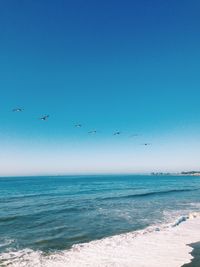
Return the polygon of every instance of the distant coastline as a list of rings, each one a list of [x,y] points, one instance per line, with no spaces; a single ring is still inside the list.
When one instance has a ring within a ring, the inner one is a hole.
[[[151,175],[154,176],[200,176],[200,171],[186,171],[188,172],[183,171],[185,172],[175,173],[170,173],[156,172],[152,172]]]
[[[182,172],[181,175],[192,176],[200,176],[200,171],[191,171],[187,172]]]

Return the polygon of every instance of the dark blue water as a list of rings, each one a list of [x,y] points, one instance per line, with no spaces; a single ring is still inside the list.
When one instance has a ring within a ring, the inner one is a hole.
[[[112,176],[76,176],[54,177],[30,177],[8,178],[0,178],[0,253],[10,250],[18,250],[26,248],[45,251],[60,250],[70,248],[73,244],[85,242],[104,237],[145,228],[151,225],[166,222],[175,218],[179,215],[183,215],[200,209],[200,177],[144,176]]]

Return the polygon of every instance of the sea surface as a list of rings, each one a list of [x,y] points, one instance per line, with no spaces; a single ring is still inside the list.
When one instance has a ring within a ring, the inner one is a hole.
[[[45,255],[49,255],[62,252],[71,248],[76,244],[85,243],[103,238],[144,229],[153,226],[172,223],[192,212],[200,212],[200,177],[184,176],[168,176],[104,175],[102,176],[86,176],[24,177],[0,178],[0,266],[12,266],[12,262],[19,266],[29,266],[20,262],[23,252],[26,256],[27,262],[30,252],[39,252]]]

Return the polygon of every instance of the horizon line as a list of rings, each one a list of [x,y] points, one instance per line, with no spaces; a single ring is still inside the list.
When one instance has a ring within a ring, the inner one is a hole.
[[[144,175],[149,176],[155,176],[160,174],[167,175],[179,175],[184,173],[182,172],[199,172],[200,174],[200,171],[196,171],[192,170],[193,171],[185,171],[169,172],[165,171],[165,172],[160,171],[156,172],[151,172],[127,173],[81,173],[83,174],[77,173],[59,174],[44,174],[22,175],[0,175],[0,178],[7,178],[30,177],[46,177],[50,176],[55,177],[74,176],[111,176],[115,175],[119,176],[121,175],[132,176],[130,175],[137,176],[135,175],[142,176]]]

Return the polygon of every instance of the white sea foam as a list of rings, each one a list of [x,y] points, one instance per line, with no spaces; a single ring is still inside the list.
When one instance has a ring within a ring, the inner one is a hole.
[[[29,250],[28,249],[20,251],[0,254],[0,260],[1,266],[22,267],[105,267],[179,267],[191,261],[192,257],[190,253],[193,249],[186,244],[200,241],[200,213],[193,213],[191,214],[180,218],[175,222],[173,224],[154,227],[150,227],[144,230],[115,236],[83,244],[73,246],[72,249],[46,256],[41,252]]]

